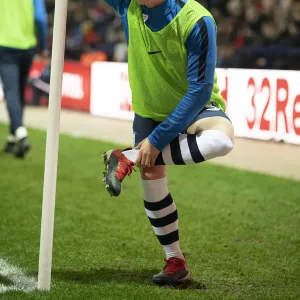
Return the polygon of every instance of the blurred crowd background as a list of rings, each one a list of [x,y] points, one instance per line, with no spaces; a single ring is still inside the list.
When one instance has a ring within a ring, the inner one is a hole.
[[[199,2],[210,10],[216,20],[218,27],[218,67],[270,69],[293,69],[300,70],[300,0],[199,0]],[[69,0],[66,48],[66,59],[79,60],[84,53],[95,52],[102,53],[104,58],[110,61],[127,62],[127,47],[121,21],[112,8],[102,0]],[[51,40],[54,9],[54,0],[46,0],[50,29],[50,40]]]

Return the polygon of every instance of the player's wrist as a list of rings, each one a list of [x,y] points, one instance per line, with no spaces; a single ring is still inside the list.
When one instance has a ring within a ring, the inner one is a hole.
[[[159,142],[151,133],[148,137],[149,142],[158,150],[161,151],[164,147],[163,148],[160,142],[159,144]]]

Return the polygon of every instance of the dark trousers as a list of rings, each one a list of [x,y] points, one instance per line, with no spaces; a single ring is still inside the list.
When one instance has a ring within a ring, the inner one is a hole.
[[[4,94],[6,101],[7,108],[10,119],[10,132],[14,135],[17,128],[23,125],[23,113],[25,102],[25,90],[27,82],[28,76],[32,63],[35,51],[34,49],[26,50],[11,49],[7,48],[0,47],[0,75],[3,85]]]

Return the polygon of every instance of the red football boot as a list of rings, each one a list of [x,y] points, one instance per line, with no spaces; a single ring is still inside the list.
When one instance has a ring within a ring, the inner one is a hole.
[[[185,261],[185,260],[180,259],[175,257],[174,258],[170,258],[167,260],[165,259],[166,264],[163,269],[159,274],[154,275],[152,279],[155,284],[162,285],[169,285],[173,286],[184,285],[188,284],[190,281],[190,272]]]
[[[131,149],[119,150],[111,150],[107,152],[103,155],[104,159],[105,169],[103,181],[106,182],[106,188],[111,196],[119,196],[121,192],[121,187],[123,179],[128,175],[130,175],[132,172],[134,164],[132,161],[128,160],[122,152]]]

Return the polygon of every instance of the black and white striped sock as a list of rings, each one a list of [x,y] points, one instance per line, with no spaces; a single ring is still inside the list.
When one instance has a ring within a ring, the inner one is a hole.
[[[205,130],[196,135],[184,134],[179,135],[169,144],[162,150],[157,159],[155,165],[182,165],[199,163],[218,157],[227,155],[233,149],[233,143],[227,135],[221,131],[217,130]],[[122,152],[128,159],[135,163],[138,155],[138,150],[133,149]]]
[[[217,130],[207,130],[203,131],[196,135],[185,134],[181,134],[174,139],[171,143],[166,146],[160,154],[156,161],[156,165],[183,165],[194,164],[206,161],[220,156],[224,156],[230,152],[233,148],[233,144],[229,137],[222,132]]]
[[[167,260],[171,257],[176,257],[184,259],[179,244],[178,221],[178,214],[176,206],[168,190],[167,185],[167,178],[155,180],[147,181],[149,180],[142,180],[142,186],[144,194],[144,204],[146,213],[154,231],[160,243],[163,247],[165,251]]]

